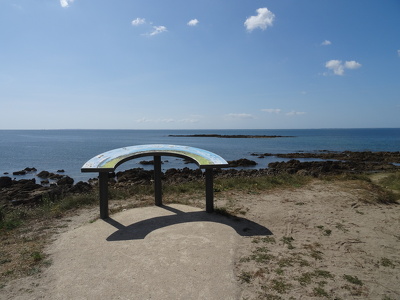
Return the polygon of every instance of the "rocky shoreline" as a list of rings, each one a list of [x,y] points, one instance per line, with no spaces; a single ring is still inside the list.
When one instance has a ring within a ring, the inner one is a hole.
[[[250,166],[254,168],[257,164],[254,160],[244,159],[229,161],[230,169],[219,169],[214,171],[216,178],[239,177],[249,177],[272,176],[283,174],[294,174],[318,177],[326,175],[334,175],[348,173],[381,172],[395,171],[400,169],[400,152],[353,152],[349,151],[339,152],[319,151],[312,153],[272,154],[266,153],[253,153],[252,155],[261,158],[268,156],[274,156],[282,158],[290,158],[289,161],[268,163],[268,168],[236,169]],[[16,176],[31,173],[38,178],[16,180],[8,176],[0,176],[0,207],[26,204],[30,205],[38,203],[46,199],[53,201],[69,194],[87,193],[97,187],[97,179],[92,179],[87,182],[80,181],[74,184],[74,179],[64,174],[62,169],[55,173],[44,171],[37,173],[37,168],[27,168],[12,173]],[[115,185],[116,188],[134,184],[152,184],[153,176],[153,171],[140,168],[136,168],[128,170],[110,174],[110,185]],[[205,174],[199,169],[191,169],[186,167],[182,169],[169,169],[161,175],[166,183],[179,183],[197,180],[203,180]],[[294,158],[312,158],[321,159],[321,161],[310,161],[302,162]]]
[[[191,135],[167,135],[170,137],[206,137],[225,138],[282,138],[293,137],[295,136],[291,136],[271,135],[230,135],[212,134],[195,134]]]

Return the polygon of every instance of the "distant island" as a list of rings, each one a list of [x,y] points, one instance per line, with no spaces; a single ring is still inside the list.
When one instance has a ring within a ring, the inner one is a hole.
[[[194,134],[190,135],[169,135],[169,137],[206,137],[225,138],[280,138],[293,137],[295,136],[291,136],[271,135],[230,135],[212,134]]]

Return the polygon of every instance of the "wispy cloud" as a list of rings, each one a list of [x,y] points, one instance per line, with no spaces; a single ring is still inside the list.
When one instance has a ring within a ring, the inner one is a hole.
[[[333,71],[334,74],[337,75],[341,76],[344,75],[345,69],[356,69],[361,67],[362,65],[359,63],[355,61],[345,61],[344,63],[340,60],[331,60],[325,63],[325,67]]]
[[[137,18],[130,23],[134,26],[138,26],[146,23],[146,22],[145,18]]]
[[[231,114],[227,114],[226,117],[230,118],[239,119],[255,119],[255,118],[252,114],[242,113],[229,113]]]
[[[302,112],[296,111],[292,110],[294,111],[291,111],[285,114],[288,116],[291,116],[302,115],[306,114],[306,112]]]
[[[167,31],[167,28],[164,26],[153,26],[153,30],[149,33],[144,35],[154,36]]]
[[[267,8],[260,8],[256,10],[257,14],[256,16],[251,16],[245,20],[244,25],[249,32],[253,31],[255,29],[259,28],[263,30],[267,29],[268,26],[272,26],[275,18],[275,15]]]
[[[397,53],[400,58],[400,49],[396,51],[398,52]]]
[[[194,19],[190,20],[187,24],[189,26],[195,26],[200,22],[196,19]]]
[[[261,111],[269,113],[273,114],[272,113],[278,114],[283,110],[279,109],[261,109]]]
[[[332,42],[328,40],[326,40],[322,42],[321,45],[323,46],[327,46],[332,44]]]
[[[194,123],[199,122],[199,119],[195,117],[186,118],[182,119],[166,118],[155,119],[151,119],[143,117],[144,118],[137,119],[136,122],[139,123]]]
[[[75,1],[73,0],[60,0],[60,5],[64,8],[69,7],[69,5],[73,2]]]
[[[145,36],[154,36],[167,31],[167,28],[164,26],[152,26],[152,27],[151,31],[143,34],[141,35]],[[139,17],[131,21],[131,25],[136,27],[142,25],[146,24],[150,25],[148,27],[153,24],[153,22],[149,22],[144,18],[139,18]]]

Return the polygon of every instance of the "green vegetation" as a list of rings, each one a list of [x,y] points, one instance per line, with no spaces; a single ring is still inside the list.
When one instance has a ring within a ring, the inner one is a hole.
[[[395,172],[397,173],[391,174],[389,175],[378,181],[381,186],[383,186],[388,189],[395,191],[399,193],[400,191],[400,172]]]
[[[384,257],[383,259],[382,257],[380,264],[385,267],[395,268],[395,266],[393,262],[389,259]]]
[[[329,297],[329,294],[321,287],[317,287],[313,289],[314,295],[320,297]]]
[[[243,282],[246,283],[250,283],[251,280],[253,276],[252,275],[250,272],[243,272],[239,275],[239,279]]]
[[[287,237],[285,236],[281,238],[281,241],[285,244],[287,245],[288,249],[295,249],[295,248],[292,244],[293,240],[294,241],[293,237]]]
[[[286,188],[290,187],[297,188],[301,187],[305,185],[311,181],[311,177],[295,175],[286,175],[271,176],[255,177],[243,177],[221,178],[216,178],[215,183],[215,187],[220,191],[236,190],[243,191],[250,193],[259,192],[269,190],[276,188]]]
[[[277,279],[273,279],[270,288],[276,291],[277,293],[282,294],[286,293],[292,286],[291,284],[285,282],[284,278],[282,277],[278,277]]]
[[[345,275],[347,274],[343,275],[343,278],[348,281],[348,282],[353,284],[362,286],[363,284],[363,283],[357,276]]]
[[[346,173],[338,175],[332,175],[322,176],[321,179],[328,181],[342,181],[347,183],[349,187],[356,185],[360,188],[362,188],[365,192],[364,202],[369,203],[393,204],[397,203],[400,198],[400,171],[386,176],[375,184],[371,179],[371,175],[365,174],[356,174]]]

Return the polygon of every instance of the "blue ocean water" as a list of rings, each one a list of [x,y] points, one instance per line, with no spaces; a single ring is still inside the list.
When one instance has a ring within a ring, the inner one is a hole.
[[[214,152],[227,160],[234,160],[242,158],[252,159],[258,162],[257,168],[263,168],[273,161],[282,161],[286,159],[268,157],[260,159],[250,154],[255,153],[287,153],[303,151],[310,152],[323,150],[336,151],[400,151],[400,128],[392,129],[318,129],[296,130],[0,130],[0,176],[29,167],[35,167],[39,172],[43,170],[54,172],[60,169],[64,169],[66,174],[77,180],[85,180],[98,175],[94,173],[81,173],[80,169],[85,162],[96,155],[109,150],[126,146],[145,144],[171,144],[193,146]],[[252,135],[279,135],[291,137],[268,139],[229,139],[201,137],[172,137],[168,135],[188,135],[191,134],[212,134],[231,135],[235,134]],[[186,167],[180,159],[171,157],[164,157],[163,169]],[[120,166],[118,170],[143,166],[139,164],[140,159],[146,161],[147,157],[130,161]],[[23,176],[7,175],[17,178],[28,178],[34,176],[34,174]],[[144,168],[152,168],[150,165]]]

